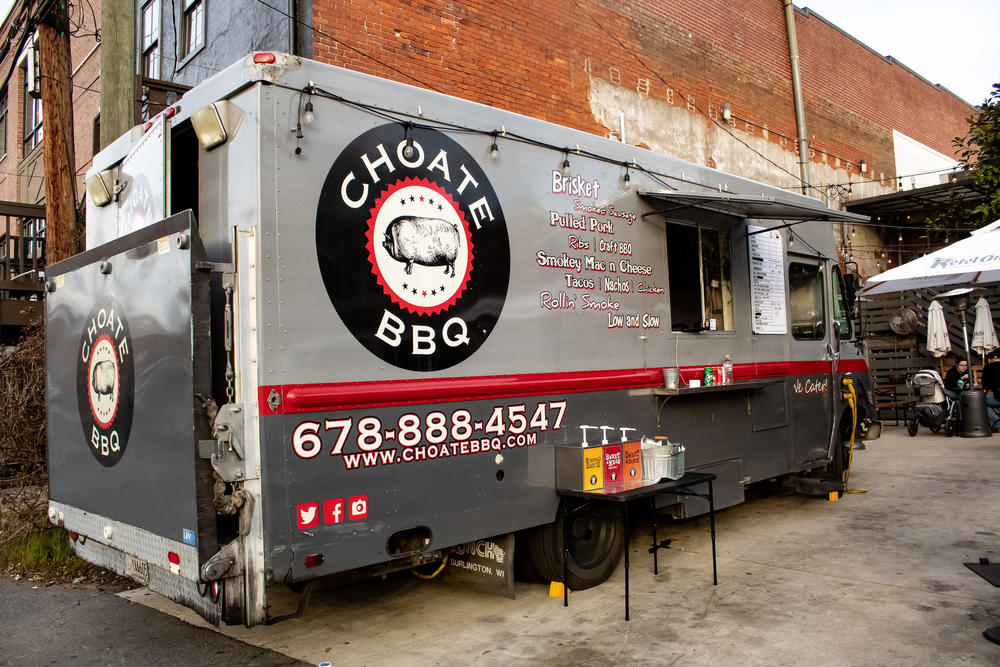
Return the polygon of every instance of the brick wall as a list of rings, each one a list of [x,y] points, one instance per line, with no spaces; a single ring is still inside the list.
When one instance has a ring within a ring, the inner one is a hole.
[[[617,120],[603,120],[591,105],[595,79],[676,109],[718,120],[723,102],[732,104],[731,130],[781,149],[794,158],[797,134],[782,0],[747,0],[737,3],[714,0],[595,0],[456,3],[432,0],[407,3],[316,0],[314,4],[314,58],[325,62],[446,93],[602,135],[617,132]],[[954,95],[933,86],[899,64],[881,57],[816,15],[798,9],[796,19],[812,160],[827,178],[860,178],[856,163],[865,158],[873,175],[895,176],[891,131],[893,127],[945,154],[952,154],[951,139],[967,131],[965,120],[974,110]],[[664,149],[703,162],[722,161],[700,150]],[[788,186],[789,171],[770,166],[770,182]],[[626,138],[631,144],[647,144],[642,134]]]
[[[95,36],[95,18],[99,19],[101,10],[100,0],[89,0],[84,12],[78,6],[72,14],[70,44],[72,68],[74,72],[71,91],[74,114],[75,163],[74,167],[77,177],[77,201],[82,197],[84,190],[84,173],[89,168],[93,154],[93,120],[99,114],[100,93],[100,49]],[[41,148],[37,148],[26,157],[23,150],[24,124],[24,71],[16,65],[18,54],[13,48],[0,64],[0,81],[12,67],[15,69],[7,85],[6,96],[8,111],[6,129],[6,155],[0,155],[0,200],[33,203],[39,203],[44,197],[41,163],[26,162],[25,158],[33,158]],[[0,29],[5,35],[10,29],[10,16]]]

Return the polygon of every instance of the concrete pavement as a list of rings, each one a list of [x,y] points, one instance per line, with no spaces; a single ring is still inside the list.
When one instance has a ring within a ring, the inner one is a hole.
[[[604,586],[571,594],[568,609],[541,585],[517,583],[515,601],[435,581],[422,581],[405,573],[340,589],[316,592],[304,617],[265,627],[222,629],[230,637],[312,663],[331,661],[336,665],[503,665],[512,664],[855,665],[1000,665],[1000,648],[980,636],[985,627],[1000,624],[1000,591],[962,565],[983,557],[1000,560],[1000,436],[979,439],[947,438],[922,429],[914,439],[901,428],[887,427],[883,438],[856,452],[850,486],[868,493],[851,493],[836,501],[793,494],[769,483],[750,490],[748,503],[718,513],[719,586],[712,587],[708,517],[661,526],[660,536],[673,539],[672,549],[660,552],[660,575],[653,576],[645,521],[633,525],[631,622],[623,621],[623,568]],[[196,625],[205,625],[194,614],[141,588],[120,595],[176,615]]]

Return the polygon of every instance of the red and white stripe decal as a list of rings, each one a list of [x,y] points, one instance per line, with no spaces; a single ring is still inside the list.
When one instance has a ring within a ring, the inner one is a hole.
[[[336,383],[274,385],[259,387],[259,403],[261,414],[286,414],[386,406],[553,394],[563,394],[658,387],[663,385],[662,369],[655,368],[467,377]],[[822,361],[788,361],[734,364],[734,379],[738,381],[759,378],[829,374],[831,363]],[[839,372],[866,372],[870,369],[864,359],[845,359],[839,363]],[[683,381],[702,377],[704,366],[688,366],[680,368]],[[277,410],[272,411],[268,402],[272,390],[277,392],[281,400]]]

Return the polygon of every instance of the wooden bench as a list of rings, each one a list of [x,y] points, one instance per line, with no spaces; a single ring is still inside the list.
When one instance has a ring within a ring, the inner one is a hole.
[[[893,409],[894,413],[895,425],[899,427],[900,421],[900,413],[902,413],[902,418],[905,423],[906,417],[906,409],[910,406],[915,405],[917,401],[914,397],[907,399],[900,399],[876,403],[876,409],[879,413],[884,409]]]
[[[894,413],[895,425],[899,427],[901,418],[905,423],[907,408],[917,403],[917,398],[914,396],[900,396],[901,390],[904,392],[912,392],[912,388],[904,384],[892,384],[890,385],[876,385],[874,389],[876,408],[876,412],[880,417],[882,409],[891,409]]]

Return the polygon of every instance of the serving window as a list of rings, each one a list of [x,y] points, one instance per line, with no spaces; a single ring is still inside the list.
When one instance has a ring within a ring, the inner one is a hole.
[[[711,330],[730,331],[734,329],[730,234],[728,230],[696,225],[667,223],[666,230],[671,327],[673,331],[690,331]]]

